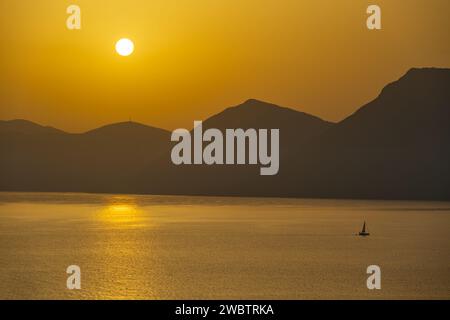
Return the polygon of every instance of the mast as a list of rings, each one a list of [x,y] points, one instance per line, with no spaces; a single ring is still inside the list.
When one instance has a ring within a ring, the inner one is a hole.
[[[366,231],[366,222],[364,221],[362,232],[363,233],[367,232]]]

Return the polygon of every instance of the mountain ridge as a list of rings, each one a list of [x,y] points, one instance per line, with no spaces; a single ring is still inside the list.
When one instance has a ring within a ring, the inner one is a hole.
[[[60,191],[210,195],[296,197],[386,199],[450,200],[450,112],[450,69],[434,68],[421,68],[410,70],[397,80],[385,86],[377,97],[340,122],[332,123],[302,112],[254,99],[249,99],[238,105],[227,108],[203,121],[204,129],[215,127],[221,130],[228,128],[280,128],[280,170],[278,176],[262,177],[258,175],[258,166],[174,166],[170,159],[171,140],[169,131],[133,122],[121,122],[104,126],[79,134],[71,134],[49,127],[36,127],[25,121],[9,122],[0,120],[0,176],[0,191]],[[11,129],[11,124],[19,124],[20,128],[31,128],[36,134],[21,134]]]
[[[115,122],[103,125],[80,132],[75,133],[69,132],[50,126],[43,125],[33,121],[19,118],[18,119],[4,120],[0,120],[0,129],[3,126],[21,122],[26,123],[30,126],[35,126],[35,127],[52,129],[59,132],[74,135],[79,135],[95,133],[96,132],[113,128],[126,127],[130,128],[134,127],[138,127],[157,130],[157,131],[170,132],[169,130],[140,122],[132,121],[127,121]],[[207,117],[203,122],[210,120],[226,112],[233,111],[240,111],[239,108],[246,108],[258,106],[263,108],[267,111],[269,107],[274,108],[269,111],[274,111],[290,112],[291,114],[295,114],[307,117],[318,121],[322,121],[328,123],[334,123],[332,122],[323,120],[318,117],[292,108],[284,107],[271,103],[251,98],[238,105],[225,108],[225,109],[220,112]]]

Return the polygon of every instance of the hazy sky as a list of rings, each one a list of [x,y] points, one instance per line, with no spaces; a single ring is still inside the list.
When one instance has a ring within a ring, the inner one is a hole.
[[[74,132],[128,119],[164,128],[191,127],[194,119],[200,120],[249,98],[255,98],[298,109],[332,121],[339,121],[376,96],[384,85],[397,79],[410,68],[423,66],[450,67],[450,1],[444,0],[135,0],[1,0],[0,5],[0,32],[2,44],[0,54],[0,119],[22,118]],[[369,31],[366,27],[366,9],[369,4],[378,4],[382,10],[382,31]],[[66,8],[71,4],[78,4],[82,11],[82,29],[74,31],[66,29]],[[115,41],[126,36],[134,41],[136,49],[133,55],[121,58],[114,50]]]

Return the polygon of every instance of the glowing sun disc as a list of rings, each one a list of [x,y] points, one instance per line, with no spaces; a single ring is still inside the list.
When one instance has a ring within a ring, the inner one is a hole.
[[[115,47],[118,54],[122,56],[128,56],[132,54],[134,50],[134,45],[132,41],[128,39],[125,38],[118,40]]]

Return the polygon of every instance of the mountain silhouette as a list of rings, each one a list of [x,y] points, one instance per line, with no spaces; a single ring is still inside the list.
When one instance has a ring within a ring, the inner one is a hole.
[[[38,125],[30,121],[19,119],[7,121],[0,120],[0,133],[3,135],[10,135],[14,134],[18,135],[29,134],[51,134],[64,133],[63,131],[56,129],[52,127]]]
[[[344,198],[450,200],[450,150],[450,69],[425,68],[410,70],[398,80],[384,87],[379,96],[339,123],[331,123],[299,111],[252,99],[214,115],[203,122],[203,129],[217,128],[223,131],[228,128],[280,129],[280,170],[277,176],[259,176],[259,166],[241,165],[208,166],[204,165],[174,166],[169,158],[173,144],[168,131],[132,122],[112,124],[80,134],[71,134],[49,127],[44,127],[25,120],[0,121],[0,175],[0,191],[63,191],[208,195]]]
[[[237,106],[228,108],[220,113],[213,116],[203,122],[204,129],[211,128],[216,128],[223,130],[230,128],[240,128],[244,129],[255,128],[283,128],[283,133],[282,137],[291,138],[296,138],[299,142],[306,140],[330,127],[332,124],[314,116],[291,109],[268,103],[254,99],[250,99]]]
[[[444,142],[448,142],[449,133],[450,95],[450,73],[448,69],[440,69],[431,68],[427,69],[412,69],[397,81],[386,86],[375,100],[362,107],[352,115],[341,122],[328,133],[329,139],[334,138],[329,142],[347,146],[373,147],[377,146],[384,147],[404,147],[422,144],[426,145]]]
[[[450,199],[449,147],[450,137],[450,69],[425,68],[411,70],[398,80],[386,86],[378,97],[332,128],[320,137],[310,142],[310,154],[303,162],[304,171],[320,170],[321,176],[326,178],[328,187],[318,186],[315,191],[309,190],[312,194],[319,193],[326,197],[348,197],[350,193],[359,198],[414,199]],[[309,181],[317,181],[316,177],[304,174]],[[331,157],[332,161],[321,160]]]
[[[135,179],[135,184],[138,188],[139,192],[202,195],[206,194],[225,195],[269,196],[274,194],[273,188],[267,187],[276,177],[260,176],[259,166],[235,165],[225,165],[215,166],[201,165],[179,166],[173,165],[170,158],[170,150],[174,142],[164,155],[151,164],[147,172],[143,173]],[[308,114],[261,101],[250,99],[239,105],[227,109],[203,121],[203,131],[213,127],[221,130],[224,137],[226,128],[236,128],[245,129],[253,128],[280,129],[280,172],[289,161],[289,152],[301,152],[303,145],[310,139],[324,132],[334,124]],[[147,183],[152,180],[154,184]]]
[[[51,128],[43,127],[25,120],[0,121],[0,152],[2,156],[0,160],[0,190],[41,191],[66,191],[107,192],[123,191],[130,187],[130,177],[136,175],[164,150],[170,138],[170,133],[164,130],[132,122],[126,122],[109,125],[82,134],[71,134]]]

